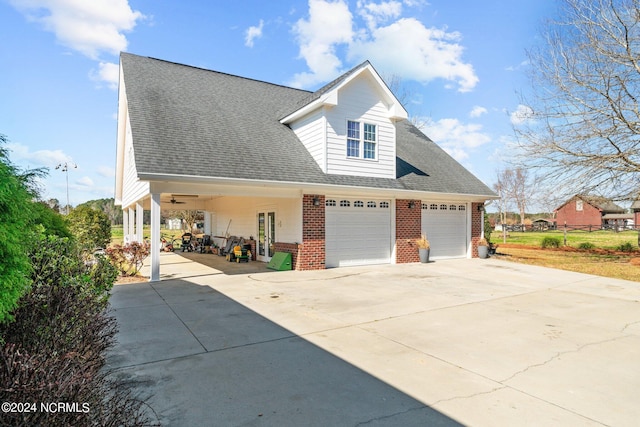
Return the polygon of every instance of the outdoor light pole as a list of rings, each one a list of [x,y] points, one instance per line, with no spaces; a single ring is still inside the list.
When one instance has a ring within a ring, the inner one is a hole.
[[[55,170],[61,169],[62,172],[65,172],[66,178],[66,192],[67,198],[66,213],[68,216],[69,212],[69,208],[70,204],[69,197],[68,171],[70,167],[77,168],[76,164],[72,162],[65,162],[58,164],[55,169],[57,169]]]

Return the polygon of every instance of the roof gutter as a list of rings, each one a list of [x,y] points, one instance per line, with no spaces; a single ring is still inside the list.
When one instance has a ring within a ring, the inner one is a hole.
[[[352,185],[348,186],[342,185],[304,182],[247,179],[243,178],[209,177],[191,175],[140,173],[137,175],[141,181],[150,181],[152,193],[157,184],[164,182],[189,183],[207,185],[218,185],[232,187],[278,188],[282,189],[294,187],[307,193],[316,192],[320,194],[360,194],[364,193],[392,198],[412,198],[419,199],[431,197],[440,200],[456,199],[480,202],[499,199],[498,195],[490,194],[448,193],[392,188],[371,187]]]

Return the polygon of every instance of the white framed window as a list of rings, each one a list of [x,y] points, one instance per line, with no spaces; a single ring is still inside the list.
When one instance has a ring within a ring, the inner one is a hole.
[[[576,211],[583,211],[583,201],[581,200],[576,200]]]
[[[347,120],[347,146],[346,144],[347,157],[354,158],[370,159],[374,160],[377,159],[377,125],[356,121]]]

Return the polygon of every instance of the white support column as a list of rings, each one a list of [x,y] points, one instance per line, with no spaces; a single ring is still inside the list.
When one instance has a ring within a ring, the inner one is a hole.
[[[151,245],[150,249],[151,255],[151,274],[150,281],[152,282],[160,280],[160,253],[159,249],[160,245],[160,216],[161,211],[160,204],[160,193],[153,193],[151,196],[151,222],[150,226],[151,238]]]
[[[123,244],[125,244],[129,243],[129,226],[128,209],[123,209]]]
[[[131,242],[135,241],[135,211],[131,206],[129,209],[128,207],[129,215],[128,214],[129,221],[129,241]]]
[[[143,207],[140,203],[136,203],[136,231],[137,241],[140,242],[144,242],[143,227],[144,212]]]
[[[207,235],[212,235],[211,228],[211,214],[209,211],[205,211],[204,214],[204,234]]]

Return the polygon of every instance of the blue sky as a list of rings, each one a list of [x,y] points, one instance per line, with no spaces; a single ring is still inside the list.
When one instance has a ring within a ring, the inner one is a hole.
[[[423,125],[423,131],[487,184],[492,186],[497,170],[503,167],[513,135],[511,124],[520,108],[518,92],[527,92],[526,51],[537,43],[540,24],[556,12],[555,2],[532,0],[407,0],[401,1],[333,0],[224,1],[212,0],[151,1],[147,0],[0,0],[0,132],[8,137],[11,161],[24,168],[49,167],[49,177],[42,183],[44,199],[55,198],[67,204],[65,173],[54,168],[61,163],[78,166],[68,170],[69,196],[72,206],[96,198],[114,197],[118,60],[120,50],[279,84],[314,90],[368,58],[383,78],[399,77],[410,116]],[[176,147],[176,162],[181,156]]]

